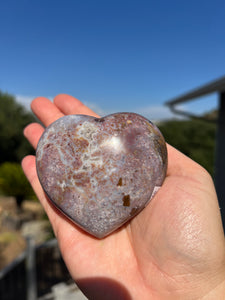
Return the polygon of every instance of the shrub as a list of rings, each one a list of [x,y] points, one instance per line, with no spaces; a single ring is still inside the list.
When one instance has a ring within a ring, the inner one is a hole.
[[[202,121],[200,120],[179,120],[181,121],[173,120],[169,120],[171,121],[164,122],[159,125],[159,127],[165,138],[167,142],[200,164],[213,176],[214,171],[214,160],[215,142],[216,128],[216,124]]]
[[[19,163],[4,162],[4,163],[0,165],[0,189],[3,194],[7,196],[11,196],[15,197],[18,209],[19,208],[20,209],[23,201],[26,197],[33,198],[34,198],[34,194],[32,189],[30,185],[25,176],[21,167]]]

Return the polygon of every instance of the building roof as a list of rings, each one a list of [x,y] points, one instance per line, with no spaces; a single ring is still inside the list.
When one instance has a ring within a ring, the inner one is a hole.
[[[178,97],[174,98],[170,100],[165,103],[166,105],[171,106],[185,102],[192,100],[192,99],[207,95],[215,92],[220,92],[220,93],[225,91],[225,76],[224,76],[220,78],[193,90],[189,92]]]

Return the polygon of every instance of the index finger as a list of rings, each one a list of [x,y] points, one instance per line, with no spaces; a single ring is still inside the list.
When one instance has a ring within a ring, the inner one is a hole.
[[[64,115],[60,109],[56,106],[48,99],[44,97],[38,97],[33,100],[31,104],[31,108],[33,112],[44,125],[47,126],[61,117],[65,116]]]
[[[54,99],[54,103],[58,108],[62,112],[66,115],[75,114],[81,114],[88,115],[96,117],[99,117],[95,112],[85,105],[79,100],[72,96],[65,94],[58,94]]]
[[[95,117],[99,116],[77,99],[71,96],[64,94],[60,94],[54,98],[54,103],[48,99],[44,97],[39,97],[34,99],[31,104],[31,108],[34,113],[45,126],[47,126],[61,117],[65,115],[74,114],[81,114],[90,115]],[[44,130],[44,128],[39,124],[34,123],[27,126],[24,130],[24,134],[33,147],[36,149],[39,140]]]

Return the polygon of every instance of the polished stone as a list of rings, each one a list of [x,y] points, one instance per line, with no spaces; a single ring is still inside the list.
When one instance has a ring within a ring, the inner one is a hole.
[[[134,113],[118,113],[99,118],[83,115],[69,115],[59,119],[46,128],[38,144],[36,155],[36,163],[39,180],[44,190],[54,205],[76,224],[84,230],[98,238],[103,238],[139,213],[149,202],[153,193],[161,186],[166,175],[167,163],[167,152],[164,139],[157,127],[144,117]]]

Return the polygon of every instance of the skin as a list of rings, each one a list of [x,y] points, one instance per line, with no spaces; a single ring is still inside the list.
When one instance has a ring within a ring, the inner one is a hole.
[[[143,211],[120,229],[101,240],[96,239],[83,231],[69,221],[57,210],[52,206],[42,189],[37,176],[34,156],[28,156],[23,159],[22,166],[25,173],[47,214],[51,223],[56,236],[65,262],[71,275],[88,299],[183,299],[225,299],[225,243],[219,207],[215,190],[211,177],[202,167],[169,145],[168,146],[168,168],[167,175],[162,187]],[[97,116],[94,112],[72,96],[62,94],[55,97],[54,102],[42,97],[35,99],[30,106],[35,114],[46,127],[60,117],[70,114],[84,114]],[[44,129],[40,124],[32,123],[25,128],[24,134],[35,149]]]

